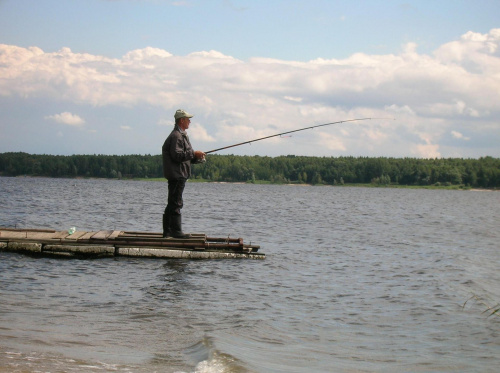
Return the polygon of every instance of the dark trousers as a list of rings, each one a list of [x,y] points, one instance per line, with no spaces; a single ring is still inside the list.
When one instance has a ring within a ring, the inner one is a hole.
[[[182,197],[185,186],[186,179],[171,180],[168,181],[168,200],[166,208],[164,213],[170,215],[181,215],[181,210],[183,206],[183,197]]]

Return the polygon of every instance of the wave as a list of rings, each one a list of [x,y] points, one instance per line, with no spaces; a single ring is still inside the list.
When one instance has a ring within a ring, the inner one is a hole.
[[[196,362],[196,366],[193,373],[250,373],[251,371],[245,367],[241,361],[235,357],[227,353],[222,352],[215,347],[215,343],[213,337],[205,336],[200,341],[186,349],[186,355],[192,360]]]

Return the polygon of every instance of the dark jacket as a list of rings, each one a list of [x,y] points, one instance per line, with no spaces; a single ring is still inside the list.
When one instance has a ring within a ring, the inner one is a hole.
[[[175,127],[163,144],[162,149],[163,169],[164,177],[169,180],[188,179],[191,173],[191,161],[195,158],[193,150],[188,137],[186,133],[181,131],[181,130],[176,124]]]

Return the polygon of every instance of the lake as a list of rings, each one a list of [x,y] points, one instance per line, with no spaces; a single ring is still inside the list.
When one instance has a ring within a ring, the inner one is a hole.
[[[497,372],[500,365],[500,317],[483,311],[500,303],[500,193],[494,192],[312,186],[188,183],[184,194],[183,227],[186,232],[204,232],[211,236],[243,237],[246,243],[258,244],[267,256],[266,260],[196,260],[121,258],[87,259],[38,258],[0,251],[0,372],[300,372]],[[0,227],[98,230],[161,231],[161,219],[166,201],[167,183],[136,181],[0,177]]]

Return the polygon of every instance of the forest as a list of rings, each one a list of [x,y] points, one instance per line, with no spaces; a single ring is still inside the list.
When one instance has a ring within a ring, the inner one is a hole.
[[[355,157],[314,157],[289,155],[276,157],[258,156],[208,155],[206,163],[193,165],[191,179],[218,182],[258,182],[338,185],[351,184],[399,185],[422,186],[446,186],[457,185],[466,187],[495,188],[500,187],[500,158],[482,157],[478,159],[444,158],[429,159],[413,158]],[[161,155],[38,155],[19,152],[0,153],[0,176],[26,176],[104,178],[128,179],[133,178],[163,178]]]

